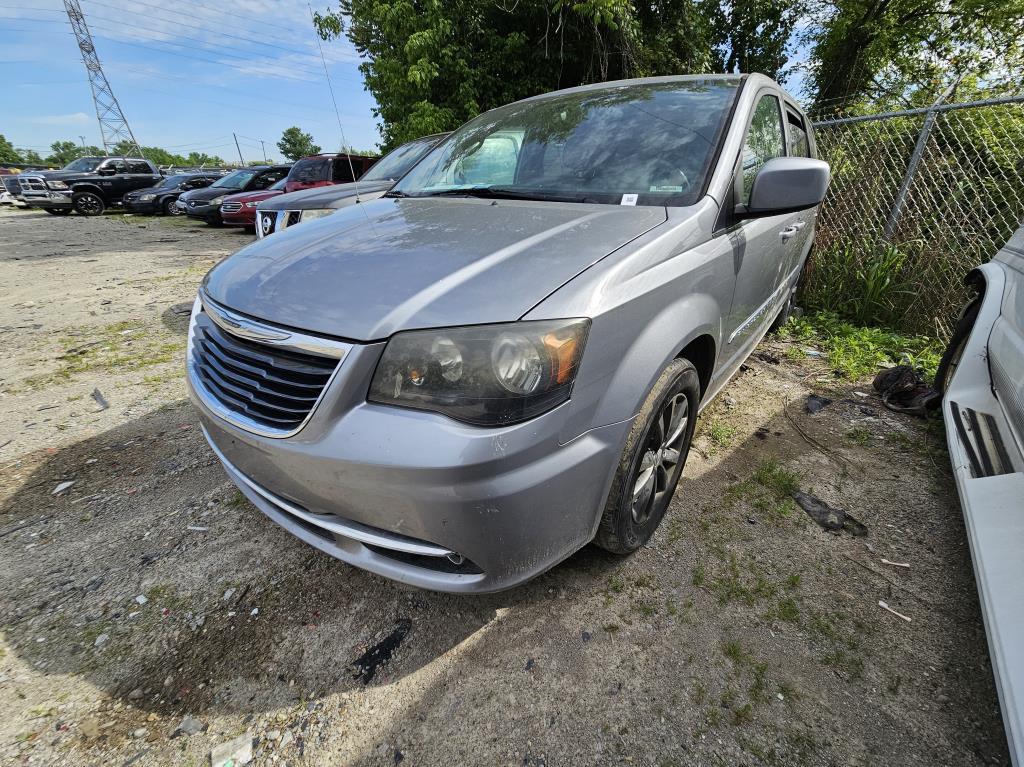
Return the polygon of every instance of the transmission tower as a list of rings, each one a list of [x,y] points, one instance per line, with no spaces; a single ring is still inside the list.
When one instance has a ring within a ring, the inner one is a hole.
[[[130,128],[102,69],[88,28],[78,0],[64,0],[64,5],[87,71],[89,79],[105,152],[108,156],[119,142],[128,142],[131,149],[138,157],[143,158],[143,153]]]

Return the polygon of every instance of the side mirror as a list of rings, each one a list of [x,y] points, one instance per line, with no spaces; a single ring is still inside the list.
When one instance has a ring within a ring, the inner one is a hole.
[[[97,169],[97,174],[107,176],[116,174],[116,167],[112,166],[103,166]]]
[[[830,180],[830,168],[827,162],[815,159],[796,157],[782,157],[769,160],[758,172],[754,179],[746,214],[750,216],[766,216],[801,210],[817,206],[824,200]]]

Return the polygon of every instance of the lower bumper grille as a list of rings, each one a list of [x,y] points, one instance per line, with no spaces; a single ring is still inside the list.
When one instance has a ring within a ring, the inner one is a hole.
[[[337,359],[280,348],[245,339],[225,331],[204,311],[199,311],[193,320],[191,369],[208,394],[227,410],[261,426],[280,433],[287,433],[298,429],[305,421],[318,401],[339,362]]]

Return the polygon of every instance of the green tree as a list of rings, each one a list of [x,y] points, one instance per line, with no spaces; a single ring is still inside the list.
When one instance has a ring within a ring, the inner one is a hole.
[[[290,160],[297,160],[303,157],[320,153],[321,147],[313,143],[312,134],[302,132],[298,126],[292,126],[284,131],[277,145],[283,156]]]
[[[185,159],[184,165],[197,167],[202,166],[223,166],[227,164],[221,157],[215,155],[211,156],[200,152],[191,152]]]
[[[37,151],[30,149],[20,149],[19,153],[24,164],[33,165],[42,165],[46,164]]]
[[[56,141],[51,144],[51,154],[46,158],[46,162],[51,165],[64,166],[80,156],[87,154],[89,148],[85,148],[73,141]]]
[[[19,153],[11,143],[6,138],[3,134],[0,134],[0,163],[21,163],[22,159]]]
[[[806,39],[810,44],[810,84],[818,111],[863,100],[872,100],[877,106],[915,106],[931,102],[946,86],[960,78],[983,84],[987,92],[1019,87],[1024,61],[1024,42],[1020,32],[1024,27],[1024,0],[817,0],[821,4],[812,6]]]
[[[384,150],[421,135],[452,129],[479,112],[537,93],[578,84],[628,76],[640,71],[637,55],[640,26],[630,11],[629,0],[585,0],[573,3],[562,0],[465,0],[413,2],[409,0],[341,0],[340,11],[314,15],[317,28],[324,40],[345,34],[365,59],[360,67],[368,89],[375,97]]]
[[[787,61],[793,32],[803,13],[803,0],[735,0],[708,8],[714,30],[719,72],[761,72],[782,82],[785,78],[784,67]]]

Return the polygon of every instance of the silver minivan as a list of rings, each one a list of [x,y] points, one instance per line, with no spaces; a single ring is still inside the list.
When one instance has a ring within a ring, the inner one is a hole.
[[[212,269],[203,282],[192,314],[187,355],[188,381],[206,436],[231,479],[260,510],[296,536],[339,560],[412,585],[451,592],[486,592],[514,586],[548,569],[590,542],[624,555],[646,542],[661,521],[683,470],[698,413],[720,390],[767,331],[786,317],[811,243],[830,171],[818,158],[809,121],[791,97],[765,75],[665,77],[603,83],[545,94],[480,114],[434,148],[382,198],[343,210],[247,246]]]

